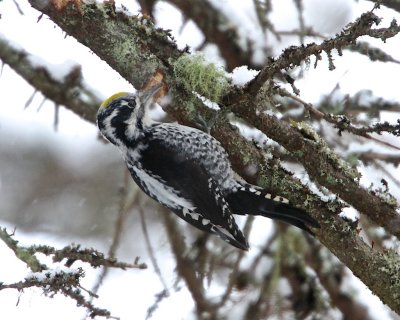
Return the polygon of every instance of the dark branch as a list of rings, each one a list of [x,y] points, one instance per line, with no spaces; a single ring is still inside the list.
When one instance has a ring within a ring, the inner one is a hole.
[[[93,122],[95,119],[95,113],[101,101],[92,91],[85,86],[82,80],[81,68],[78,64],[70,70],[61,81],[57,79],[52,75],[50,70],[45,65],[41,66],[34,65],[31,61],[33,61],[35,57],[21,49],[17,49],[10,45],[7,41],[0,37],[0,59],[7,64],[37,90],[38,90],[47,98],[55,102],[56,105],[63,105],[75,112],[80,114],[83,118]]]
[[[368,43],[359,41],[355,45],[351,46],[350,45],[347,49],[366,55],[371,61],[376,61],[387,62],[400,63],[400,61],[397,60],[392,57],[379,48],[375,47]]]
[[[25,288],[36,287],[42,288],[44,293],[51,296],[58,293],[61,293],[75,300],[79,306],[84,306],[88,311],[90,317],[101,316],[110,318],[110,311],[95,307],[90,300],[97,295],[83,288],[80,283],[85,274],[82,268],[75,269],[70,268],[73,263],[78,260],[89,263],[93,267],[105,266],[124,269],[129,268],[136,268],[145,269],[146,265],[137,261],[133,264],[122,263],[114,259],[105,259],[103,254],[93,249],[82,249],[78,246],[67,246],[61,250],[57,250],[53,247],[41,245],[37,246],[24,247],[18,245],[18,241],[14,240],[5,228],[0,228],[0,239],[7,244],[9,248],[13,250],[17,258],[26,263],[33,272],[22,281],[10,284],[5,284],[0,281],[0,290],[7,289],[16,289],[20,291]],[[53,256],[53,262],[59,262],[65,259],[66,270],[53,270],[46,265],[41,263],[34,255],[38,252]],[[89,294],[89,299],[86,297],[82,294],[82,290]]]
[[[400,4],[398,0],[368,0],[377,4],[381,4],[387,7],[397,11],[398,12],[400,12]]]
[[[258,75],[248,86],[245,91],[251,94],[256,94],[266,81],[272,80],[273,76],[280,71],[294,68],[314,55],[317,61],[321,59],[321,53],[325,52],[329,57],[332,50],[336,49],[341,55],[341,51],[344,47],[355,44],[357,38],[366,35],[387,39],[396,35],[400,30],[397,24],[393,23],[389,28],[377,29],[372,29],[372,26],[380,23],[380,18],[371,11],[362,15],[362,16],[343,30],[340,34],[333,38],[324,41],[320,44],[311,43],[305,46],[301,46],[297,47],[293,46],[284,50],[282,54],[276,60],[272,59],[261,71]]]
[[[242,49],[239,44],[239,35],[236,28],[223,13],[212,6],[208,1],[200,0],[193,0],[189,1],[185,0],[167,0],[172,4],[179,8],[181,10],[185,17],[192,19],[202,31],[207,41],[211,42],[217,45],[221,54],[225,61],[228,70],[232,70],[236,67],[243,65],[253,66],[251,59],[251,52]]]
[[[82,4],[79,11],[69,5],[62,12],[51,4],[43,8],[38,5],[39,0],[31,0],[30,3],[46,14],[69,34],[74,36],[106,61],[129,81],[139,88],[158,69],[163,70],[173,93],[173,105],[168,109],[181,123],[194,125],[194,116],[198,113],[208,120],[211,112],[190,95],[177,88],[173,87],[174,79],[170,63],[182,54],[170,41],[167,35],[142,19],[117,13],[111,8],[97,3],[88,5]],[[341,205],[336,201],[325,203],[320,200],[277,164],[271,166],[266,160],[264,153],[240,136],[223,118],[216,122],[212,133],[225,147],[236,170],[251,181],[271,188],[289,198],[292,202],[305,208],[319,221],[322,227],[317,233],[318,238],[340,259],[376,294],[395,311],[400,312],[400,300],[393,294],[400,291],[400,284],[396,267],[400,262],[398,257],[391,253],[374,251],[363,242],[354,230],[331,212],[340,212]],[[256,116],[257,107],[255,96],[246,94],[227,101],[226,105],[237,114],[265,132],[288,149],[305,165],[311,176],[329,186],[333,183],[336,188],[331,188],[350,203],[355,203],[362,209],[369,205],[367,212],[376,210],[380,214],[394,219],[397,215],[393,207],[386,204],[378,197],[361,188],[344,169],[338,160],[311,131],[309,136],[305,129],[291,127],[272,116]],[[272,74],[290,64],[285,63],[273,66]],[[258,171],[255,175],[249,174],[247,169],[252,166]],[[375,20],[368,14],[370,18],[371,25]],[[305,58],[310,55],[306,48]],[[366,204],[358,205],[364,200]],[[364,31],[366,26],[360,26]],[[314,136],[316,140],[308,139]]]

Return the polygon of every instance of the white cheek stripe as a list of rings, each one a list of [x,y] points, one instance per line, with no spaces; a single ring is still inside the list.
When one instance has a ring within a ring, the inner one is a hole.
[[[138,135],[138,131],[136,127],[136,115],[134,112],[131,117],[127,120],[126,119],[125,124],[127,124],[127,129],[126,127],[125,135],[131,140],[132,140],[136,139]]]
[[[136,106],[133,111],[130,118],[124,122],[127,124],[127,128],[125,132],[126,136],[130,139],[133,140],[137,138],[139,133],[137,127],[136,128],[137,121],[137,117],[139,109],[138,99],[136,96]]]

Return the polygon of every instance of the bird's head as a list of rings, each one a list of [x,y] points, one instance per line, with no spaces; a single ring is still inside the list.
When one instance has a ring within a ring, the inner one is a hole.
[[[145,91],[140,91],[136,94],[125,92],[120,92],[113,95],[106,99],[101,105],[97,114],[97,124],[102,135],[112,143],[119,146],[124,145],[137,138],[140,133],[146,126],[150,124],[150,120],[146,118],[146,112],[149,106],[153,101],[153,96],[160,88],[160,86],[154,86]]]

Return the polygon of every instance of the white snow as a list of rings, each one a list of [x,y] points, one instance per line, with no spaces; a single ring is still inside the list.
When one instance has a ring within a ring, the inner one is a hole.
[[[84,175],[92,169],[86,162],[88,152],[93,152],[100,157],[113,153],[111,146],[99,145],[95,126],[80,120],[70,111],[61,109],[58,133],[53,130],[54,110],[51,103],[45,103],[38,113],[37,109],[43,98],[39,93],[24,112],[24,104],[34,90],[6,66],[0,78],[0,90],[3,103],[0,107],[0,133],[4,135],[2,142],[13,145],[39,138],[43,143],[58,145],[59,156],[72,171]],[[12,1],[2,1],[0,5],[2,15],[0,21],[1,37],[8,38],[14,48],[22,48],[35,56],[29,59],[37,66],[46,67],[55,79],[62,80],[74,66],[82,65],[83,79],[97,89],[101,99],[119,91],[133,91],[133,87],[105,63],[71,37],[67,36],[45,16],[37,23],[39,13],[31,9],[28,2],[17,1],[25,14],[21,17]],[[302,99],[311,102],[318,102],[322,94],[329,94],[340,82],[340,91],[335,92],[335,101],[340,101],[347,94],[352,95],[362,89],[371,89],[374,95],[395,101],[399,100],[398,81],[393,80],[400,70],[398,64],[370,63],[368,59],[357,54],[346,52],[342,58],[334,54],[336,71],[328,72],[326,56],[314,70],[312,58],[310,69],[304,71],[304,78],[296,80]],[[100,290],[96,305],[108,308],[123,319],[144,318],[148,307],[154,302],[154,295],[163,289],[151,266],[146,270],[112,270]],[[2,313],[11,319],[39,318],[44,319],[83,319],[86,311],[77,307],[75,302],[58,294],[51,300],[43,295],[41,289],[27,289],[22,295],[15,290],[0,290],[0,302]],[[277,41],[270,33],[264,34],[254,13],[253,1],[221,0],[212,0],[212,4],[231,19],[224,30],[234,27],[240,35],[239,45],[247,49],[249,42],[253,44],[253,62],[262,63],[267,55],[265,41],[274,42],[272,55],[278,55],[281,49],[290,44],[298,44],[298,37],[282,37],[282,42]],[[350,5],[345,1],[329,1],[305,0],[305,18],[314,20],[315,29],[320,28],[324,33],[337,32],[349,21],[361,13],[358,3]],[[189,45],[193,50],[203,43],[204,37],[193,21],[185,21],[177,9],[165,2],[157,2],[155,15],[160,27],[170,29],[180,48]],[[160,304],[152,319],[165,319],[165,314],[173,314],[175,319],[187,319],[193,316],[192,312],[194,305],[190,293],[180,281],[178,291],[171,290],[171,296]],[[44,277],[45,273],[29,273],[26,267],[4,243],[0,241],[0,269],[1,281],[9,283],[23,279],[26,275]],[[273,1],[272,21],[278,30],[291,30],[298,26],[298,16],[293,10],[293,0]],[[252,258],[262,249],[258,246],[270,237],[272,228],[271,220],[257,217],[249,239],[252,248],[243,261],[242,268],[248,266]],[[166,240],[160,230],[153,238],[167,283],[172,287],[176,282],[175,265],[172,256],[164,251]],[[365,302],[376,319],[390,319],[387,308],[353,277],[345,283],[355,283],[360,299]],[[80,241],[80,239],[56,239],[44,233],[26,233],[17,231],[17,239],[26,244],[45,243],[60,247],[72,241]],[[232,71],[232,83],[238,86],[243,86],[257,75],[257,71],[241,66]],[[349,150],[353,152],[397,152],[375,143],[366,143],[362,145],[351,144]],[[372,42],[388,51],[399,61],[399,36],[384,43],[377,41]],[[381,176],[373,174],[371,168],[360,166],[363,186],[368,187],[373,180],[378,187]],[[333,196],[322,193],[306,174],[301,174],[301,167],[291,168],[302,181],[326,200]],[[208,60],[223,64],[217,48],[212,44],[207,44],[204,51]],[[257,130],[239,124],[241,132],[246,136],[263,142],[267,138]],[[87,269],[84,284],[88,289],[95,282],[98,271]],[[139,7],[136,1],[118,1],[117,6],[124,5],[134,15]],[[81,241],[87,245],[105,249],[111,240],[107,238],[101,243],[86,239]],[[143,235],[133,235],[127,231],[122,242],[122,246],[135,242]],[[271,266],[271,261],[266,259],[255,272],[258,278]],[[400,15],[390,10],[380,9],[388,18],[385,23]],[[208,288],[210,295],[217,295],[221,288],[217,283]],[[399,116],[392,113],[382,113],[381,120],[394,120]],[[4,134],[13,128],[18,134],[18,139],[11,139]],[[372,2],[359,2],[363,12],[372,8]],[[358,214],[350,208],[344,210],[342,214],[352,218]],[[389,182],[391,191],[399,198],[399,188]],[[7,186],[1,171],[0,182],[2,193]],[[394,176],[400,176],[399,168],[388,167]],[[380,137],[398,143],[398,138],[385,136]],[[78,197],[78,206],[84,205],[86,198]],[[1,220],[0,226],[7,226],[11,231],[14,227]],[[162,110],[158,108],[155,112],[157,116],[162,116]],[[362,97],[363,102],[369,102],[367,95]],[[60,266],[55,270],[64,271],[64,267]],[[126,247],[122,247],[120,252],[126,252]],[[241,304],[237,303],[232,306],[238,308]],[[247,299],[253,298],[249,292]],[[352,289],[345,285],[344,290]],[[250,172],[256,168],[248,167]]]
[[[52,64],[38,56],[28,55],[28,59],[34,68],[39,68],[37,69],[43,68],[48,71],[51,77],[55,80],[60,82],[64,82],[66,76],[69,75],[74,68],[78,68],[81,66],[75,61],[70,60],[66,60],[60,64]]]
[[[241,67],[236,67],[231,73],[232,84],[240,87],[244,86],[244,85],[255,77],[256,77],[259,72],[259,71],[247,68],[249,67],[247,66],[239,66]]]

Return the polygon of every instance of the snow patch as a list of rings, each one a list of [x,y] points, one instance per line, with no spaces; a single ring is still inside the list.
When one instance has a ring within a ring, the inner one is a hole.
[[[43,68],[47,70],[52,78],[57,81],[62,82],[64,82],[65,77],[75,68],[80,68],[79,63],[78,65],[76,61],[68,60],[67,60],[60,64],[53,64],[37,56],[29,55],[28,53],[27,58],[29,60],[33,67],[38,68]]]
[[[242,87],[248,82],[250,81],[258,75],[259,71],[247,68],[249,67],[247,66],[242,66],[235,68],[231,73],[231,75],[232,83],[237,86]]]

